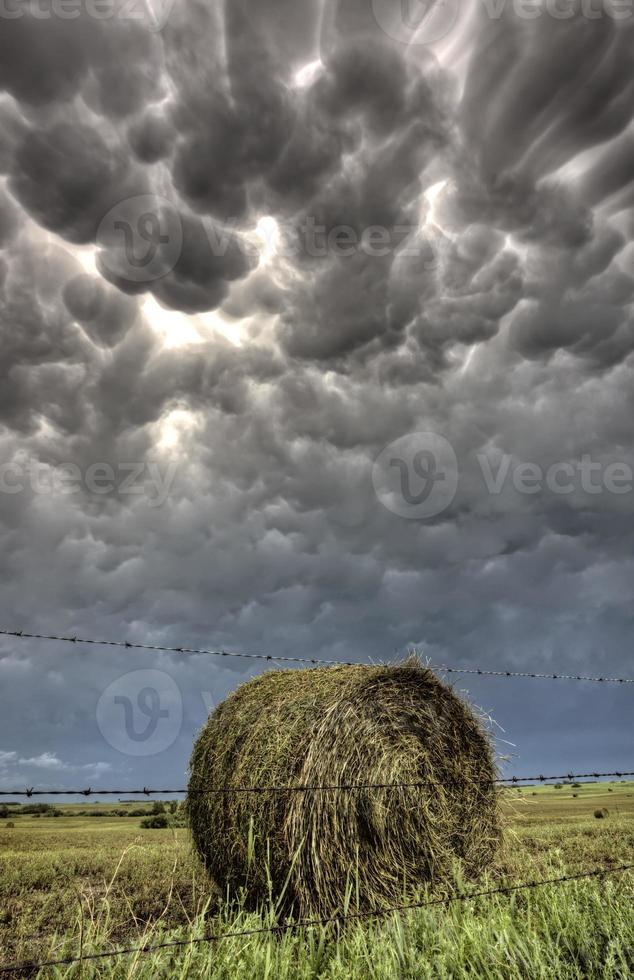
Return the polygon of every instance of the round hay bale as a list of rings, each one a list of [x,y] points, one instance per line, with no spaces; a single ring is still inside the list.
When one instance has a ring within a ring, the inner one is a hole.
[[[191,761],[187,806],[196,851],[222,891],[240,895],[250,909],[272,897],[284,908],[300,914],[332,914],[346,905],[362,910],[397,903],[422,884],[449,877],[458,860],[463,875],[473,877],[488,865],[500,841],[500,825],[496,771],[491,744],[477,715],[446,685],[415,659],[398,665],[334,667],[268,672],[241,686],[213,712],[195,745]],[[209,793],[215,787],[328,787],[352,784],[362,788],[240,793]],[[363,784],[427,782],[423,787],[375,788]]]
[[[594,817],[598,819],[603,819],[608,817],[609,811],[605,808],[597,808],[594,812]]]

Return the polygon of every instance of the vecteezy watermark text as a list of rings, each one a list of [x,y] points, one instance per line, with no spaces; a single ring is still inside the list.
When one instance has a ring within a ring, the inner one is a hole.
[[[359,229],[347,224],[328,226],[313,216],[307,216],[294,228],[289,228],[286,234],[280,234],[277,252],[283,257],[293,258],[303,255],[310,258],[325,258],[329,256],[347,258],[360,253],[371,258],[383,258],[396,253],[406,257],[421,257],[431,265],[435,265],[435,256],[430,241],[419,233],[419,228],[409,225],[396,225],[390,228],[380,225],[372,225]]]
[[[372,480],[378,499],[389,511],[410,520],[424,520],[440,515],[450,507],[459,489],[460,474],[457,456],[449,441],[437,433],[415,432],[406,435],[389,444],[378,456],[372,469]],[[595,498],[603,494],[621,496],[634,493],[634,469],[625,461],[600,461],[585,453],[580,458],[556,461],[546,466],[533,462],[519,460],[509,454],[477,453],[475,471],[481,480],[485,492],[494,498],[512,492],[526,497],[547,493],[559,497],[569,497],[575,495]],[[473,488],[473,472],[470,468],[470,487]]]
[[[493,495],[500,495],[508,486],[509,480],[515,492],[526,495],[536,495],[546,490],[555,495],[570,495],[579,491],[594,496],[606,493],[617,495],[632,493],[634,489],[634,472],[631,466],[624,462],[612,462],[607,464],[594,460],[588,453],[575,461],[558,461],[545,468],[534,462],[518,462],[508,455],[503,455],[497,462],[497,470],[487,454],[478,454],[477,458],[488,492]]]
[[[511,8],[514,16],[523,20],[536,20],[545,15],[557,20],[567,20],[577,16],[589,20],[596,20],[607,17],[616,21],[632,18],[634,0],[479,0],[491,21],[501,19],[507,9]]]
[[[432,44],[447,36],[455,27],[463,6],[467,16],[470,12],[468,6],[459,0],[371,0],[374,18],[378,26],[386,36],[408,46]],[[557,20],[569,20],[576,17],[592,21],[607,17],[615,21],[629,20],[633,17],[634,0],[475,0],[479,11],[494,22],[506,15],[511,15],[522,21],[533,21],[545,16]]]
[[[136,23],[153,33],[163,31],[176,0],[0,0],[0,20],[18,20],[26,16],[36,20],[52,20],[72,21],[81,17],[100,22],[117,20]],[[457,24],[464,4],[461,0],[371,0],[374,18],[378,26],[386,36],[407,46],[432,44],[447,36]],[[509,11],[520,20],[533,21],[543,16],[548,16],[556,20],[568,20],[574,17],[596,20],[606,17],[616,21],[631,19],[634,15],[634,0],[475,0],[490,20],[499,20]]]
[[[27,491],[39,496],[52,495],[70,496],[82,492],[100,497],[109,495],[126,496],[146,496],[150,507],[159,507],[164,504],[172,490],[178,466],[176,460],[163,463],[155,461],[131,462],[119,462],[114,465],[108,462],[93,462],[84,467],[70,461],[52,465],[28,458],[0,464],[0,494],[14,495]]]
[[[200,223],[209,251],[209,261],[227,257],[232,252],[242,252],[255,267],[264,254],[281,259],[347,259],[358,255],[371,259],[383,259],[387,257],[416,258],[419,271],[434,269],[438,265],[434,242],[419,224],[376,225],[328,224],[314,215],[306,215],[297,221],[285,222],[266,215],[253,229],[232,216],[220,223],[204,216]],[[100,250],[99,261],[110,275],[135,283],[148,283],[165,277],[176,267],[181,256],[184,239],[183,223],[176,205],[161,196],[151,194],[127,198],[111,207],[99,224],[96,241]]]
[[[0,0],[0,20],[18,20],[24,17],[42,21],[56,19],[67,21],[72,21],[82,17],[97,21],[109,21],[116,20],[138,23],[153,34],[162,30],[168,19],[175,0]]]

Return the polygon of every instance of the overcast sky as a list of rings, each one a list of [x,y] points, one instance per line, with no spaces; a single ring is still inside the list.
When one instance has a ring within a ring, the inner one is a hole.
[[[448,0],[427,10],[416,0],[166,0],[117,6],[119,0],[6,0],[0,18],[0,625],[17,629],[338,660],[393,661],[414,645],[435,664],[632,676],[634,492],[634,14],[631,4]],[[183,785],[193,738],[212,706],[266,663],[1,639],[0,787]],[[455,684],[495,718],[507,772],[634,769],[633,686],[454,677]]]

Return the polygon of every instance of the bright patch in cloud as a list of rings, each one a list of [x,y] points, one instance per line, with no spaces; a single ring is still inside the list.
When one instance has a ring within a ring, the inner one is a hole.
[[[200,343],[203,338],[195,328],[196,318],[179,312],[165,309],[158,303],[154,297],[150,296],[143,301],[143,311],[149,324],[162,338],[164,347],[168,349],[180,348],[190,344]]]
[[[219,311],[212,311],[198,315],[195,319],[202,332],[207,334],[211,332],[218,334],[224,337],[236,347],[242,346],[244,334],[240,321],[228,319]]]
[[[160,449],[167,450],[173,450],[178,448],[189,434],[193,432],[198,426],[198,421],[195,413],[182,409],[174,409],[159,423],[160,433],[157,444]]]
[[[442,180],[427,188],[423,195],[428,205],[428,209],[424,224],[428,226],[433,226],[443,230],[438,223],[437,214],[437,206],[441,195],[447,186],[449,182],[448,180]]]
[[[303,66],[296,73],[294,77],[293,84],[295,88],[306,88],[313,84],[323,67],[322,61],[318,59]]]
[[[280,241],[280,235],[279,226],[276,220],[271,216],[264,216],[257,222],[255,233],[260,251],[260,263],[266,266],[277,254]]]

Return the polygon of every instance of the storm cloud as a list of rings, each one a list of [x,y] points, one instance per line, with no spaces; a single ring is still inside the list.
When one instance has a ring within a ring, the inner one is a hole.
[[[425,22],[409,27],[377,0],[174,1],[130,20],[113,1],[111,18],[96,19],[88,2],[68,21],[51,8],[22,4],[0,30],[0,603],[5,626],[146,642],[350,660],[392,660],[414,645],[437,663],[631,676],[632,625],[634,342],[633,18],[587,17],[587,5],[571,5],[569,18],[521,17],[517,4],[471,3],[428,44]],[[0,786],[121,783],[182,782],[192,737],[211,706],[260,666],[201,656],[184,657],[3,639],[0,645],[0,681],[7,706],[0,723]],[[503,727],[513,768],[626,766],[633,748],[627,688],[555,688],[545,682],[477,680],[470,693]],[[419,449],[431,437],[445,440],[456,458],[456,492],[426,513],[407,511],[419,488],[411,463],[403,499],[376,466],[382,451],[406,437]],[[178,723],[154,754],[128,753],[103,706],[113,683],[134,705],[143,678],[150,670]],[[588,711],[605,733],[604,743],[587,735]]]

